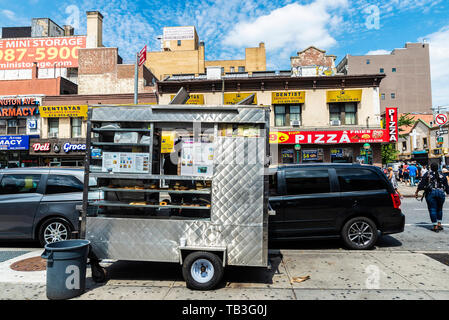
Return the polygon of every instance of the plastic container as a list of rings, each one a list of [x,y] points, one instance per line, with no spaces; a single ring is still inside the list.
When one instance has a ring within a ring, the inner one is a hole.
[[[47,298],[53,300],[69,299],[83,294],[85,290],[86,270],[90,241],[86,240],[77,239],[75,240],[66,240],[52,243],[45,245],[45,250],[41,256],[42,258],[47,259],[47,271],[46,290]]]

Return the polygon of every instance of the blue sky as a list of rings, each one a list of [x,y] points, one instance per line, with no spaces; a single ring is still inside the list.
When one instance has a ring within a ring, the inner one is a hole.
[[[449,61],[449,0],[385,0],[381,1],[361,0],[219,0],[167,1],[145,0],[126,1],[116,0],[72,0],[68,1],[44,0],[0,0],[0,26],[29,26],[33,17],[49,17],[60,25],[71,24],[76,26],[75,34],[85,34],[85,11],[98,9],[104,16],[104,45],[119,47],[119,52],[126,62],[131,61],[132,54],[148,43],[150,51],[157,51],[160,47],[156,37],[161,34],[164,26],[194,25],[201,39],[206,44],[206,60],[244,58],[244,47],[257,46],[260,41],[265,42],[267,53],[267,68],[271,70],[289,69],[290,57],[311,44],[326,50],[328,54],[337,55],[337,64],[346,54],[361,55],[371,52],[384,53],[404,46],[405,42],[429,41],[431,50],[433,105],[449,105]]]

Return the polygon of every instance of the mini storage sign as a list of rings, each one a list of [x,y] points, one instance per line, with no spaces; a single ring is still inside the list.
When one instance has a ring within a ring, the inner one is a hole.
[[[29,148],[29,136],[0,136],[0,150],[28,150]]]
[[[87,105],[61,105],[59,106],[39,106],[39,110],[41,117],[46,118],[50,118],[55,117],[59,118],[66,117],[87,117],[87,113],[88,107]]]

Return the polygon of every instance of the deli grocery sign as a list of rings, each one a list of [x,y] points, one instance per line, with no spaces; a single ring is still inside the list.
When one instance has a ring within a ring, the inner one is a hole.
[[[66,154],[76,153],[77,154],[86,152],[86,143],[82,141],[78,140],[74,141],[54,140],[41,140],[43,139],[35,141],[31,141],[30,154],[47,154],[51,155]]]
[[[86,36],[73,36],[71,37],[60,37],[12,39],[0,39],[0,70],[31,69],[36,61],[39,68],[52,68],[55,66],[59,68],[74,68],[78,67],[78,49],[82,48],[86,48]]]

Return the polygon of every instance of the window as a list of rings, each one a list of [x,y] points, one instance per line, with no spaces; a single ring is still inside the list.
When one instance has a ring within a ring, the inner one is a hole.
[[[83,183],[73,176],[67,175],[49,175],[48,177],[46,189],[45,194],[57,194],[62,193],[79,192],[83,192]]]
[[[275,126],[285,126],[286,118],[286,113],[285,111],[286,107],[284,106],[275,106]]]
[[[72,137],[72,138],[76,138],[81,137],[82,119],[80,118],[71,118]]]
[[[391,93],[391,99],[395,99],[395,93]]]
[[[7,121],[5,120],[0,120],[0,134],[6,134],[7,125]]]
[[[384,68],[380,68],[380,73],[384,73]]]
[[[426,149],[428,147],[427,142],[427,138],[423,138],[423,148]]]
[[[392,72],[396,72],[398,70],[396,68],[392,68]]]
[[[402,143],[402,150],[405,151],[407,150],[407,143],[408,142],[404,141]]]
[[[235,67],[231,66],[230,69],[231,74],[232,73],[235,72]]]
[[[35,193],[39,184],[40,179],[41,175],[25,174],[19,174],[17,175],[4,175],[0,184],[0,194],[8,194],[29,193]]]
[[[370,63],[370,59],[367,59],[366,62],[367,65],[371,64]]]
[[[383,92],[381,95],[381,100],[385,100],[385,95]]]
[[[329,175],[327,169],[316,170],[310,169],[305,170],[300,170],[293,172],[286,172],[286,178],[287,194],[290,195],[313,194],[318,193],[329,193],[330,191]]]
[[[56,137],[58,136],[59,128],[59,118],[48,118],[48,134],[49,138]]]
[[[245,67],[243,66],[239,66],[238,68],[238,72],[245,72]]]
[[[276,105],[274,106],[275,114],[275,126],[292,126],[292,121],[300,121],[301,119],[301,106],[299,105]]]
[[[224,68],[225,67],[221,67],[221,74],[224,74],[225,73]]]
[[[354,125],[358,122],[356,120],[357,104],[355,103],[334,103],[336,104],[331,104],[329,105],[330,117],[330,121],[341,121],[342,126],[343,125]]]
[[[341,192],[361,191],[386,189],[386,185],[377,174],[373,171],[366,169],[336,169],[340,186]]]
[[[177,40],[177,46],[181,46],[181,40]]]

